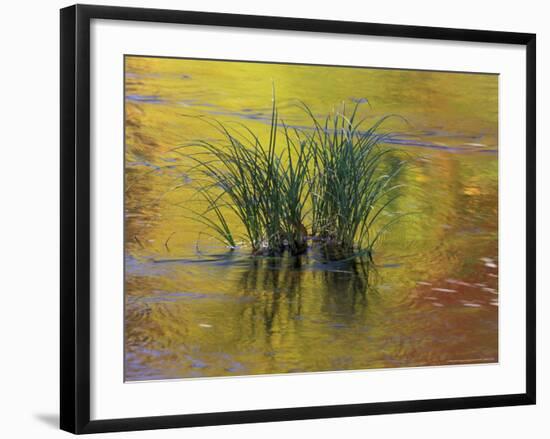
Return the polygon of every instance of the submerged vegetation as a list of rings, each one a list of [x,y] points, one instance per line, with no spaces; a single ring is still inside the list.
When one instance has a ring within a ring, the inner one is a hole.
[[[243,124],[233,127],[215,120],[206,120],[221,136],[221,140],[212,141],[200,140],[175,149],[192,162],[188,171],[196,185],[196,193],[208,207],[200,212],[188,206],[193,219],[206,226],[212,236],[231,248],[235,248],[241,240],[250,246],[254,255],[279,256],[286,252],[295,255],[304,254],[311,245],[318,245],[328,259],[343,259],[360,255],[372,258],[372,250],[382,235],[400,216],[385,219],[384,213],[399,195],[395,178],[403,169],[404,161],[390,168],[383,158],[392,150],[383,147],[387,134],[381,133],[381,126],[387,117],[378,120],[374,125],[364,128],[365,120],[358,117],[359,104],[355,105],[350,114],[346,114],[345,107],[319,120],[304,102],[299,105],[311,123],[311,127],[289,127],[279,116],[274,98],[267,141],[262,142],[259,135]],[[238,218],[244,232],[230,229],[230,214]]]

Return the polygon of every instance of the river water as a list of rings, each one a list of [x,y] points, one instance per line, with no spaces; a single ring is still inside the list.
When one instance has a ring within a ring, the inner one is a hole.
[[[125,379],[129,381],[180,378],[487,363],[498,362],[498,76],[492,75],[152,58],[125,57]],[[184,171],[190,167],[173,148],[191,141],[216,139],[216,132],[194,115],[208,116],[226,123],[243,123],[263,138],[268,137],[272,86],[275,90],[280,114],[288,125],[307,127],[308,121],[295,105],[301,99],[321,116],[340,106],[358,104],[367,124],[388,113],[403,117],[390,119],[383,128],[394,133],[389,147],[409,158],[410,165],[399,177],[404,190],[392,213],[411,213],[387,232],[374,254],[375,267],[360,259],[329,263],[313,250],[298,258],[252,257],[246,247],[231,251],[209,238],[201,224],[189,219],[189,200],[195,191],[192,178]]]

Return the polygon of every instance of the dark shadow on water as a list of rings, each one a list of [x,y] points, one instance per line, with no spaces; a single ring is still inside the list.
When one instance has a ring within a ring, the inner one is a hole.
[[[368,304],[368,296],[376,293],[369,280],[375,274],[369,263],[362,258],[333,262],[324,262],[309,255],[305,255],[298,257],[270,258],[254,258],[247,267],[242,267],[237,286],[246,300],[239,316],[241,326],[251,339],[262,333],[269,339],[274,333],[283,331],[290,325],[298,324],[305,320],[325,322],[336,327],[348,325],[359,319],[363,320]]]
[[[36,419],[51,428],[55,429],[59,429],[59,415],[57,414],[45,414],[42,413],[38,414],[34,414],[35,419]]]

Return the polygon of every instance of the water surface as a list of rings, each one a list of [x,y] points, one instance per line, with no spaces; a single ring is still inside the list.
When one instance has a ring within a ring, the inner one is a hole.
[[[130,381],[160,379],[482,363],[498,361],[498,181],[497,76],[374,69],[360,69],[126,57],[125,241],[125,379]],[[207,236],[201,224],[189,220],[189,209],[201,208],[192,202],[195,183],[185,171],[190,166],[173,148],[195,139],[215,139],[217,134],[195,115],[213,117],[226,123],[244,123],[265,138],[269,133],[271,90],[275,83],[279,110],[287,124],[307,128],[308,121],[294,104],[303,99],[320,117],[340,105],[352,106],[358,102],[367,123],[387,114],[398,114],[407,120],[392,118],[384,129],[395,134],[389,143],[395,159],[406,155],[411,163],[401,177],[403,196],[388,214],[411,213],[386,234],[375,254],[376,268],[359,259],[330,263],[314,250],[298,258],[253,258],[245,247],[231,252]]]

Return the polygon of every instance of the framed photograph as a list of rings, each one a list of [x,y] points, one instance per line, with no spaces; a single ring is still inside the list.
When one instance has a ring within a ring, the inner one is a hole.
[[[61,428],[74,433],[86,433],[535,404],[535,34],[179,11],[78,5],[61,11]]]

